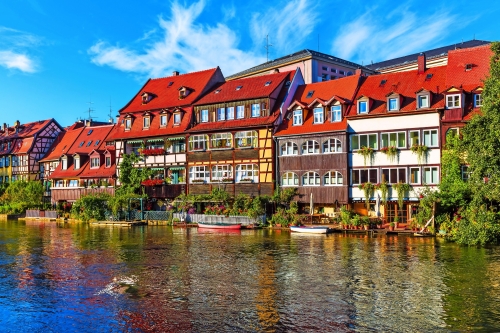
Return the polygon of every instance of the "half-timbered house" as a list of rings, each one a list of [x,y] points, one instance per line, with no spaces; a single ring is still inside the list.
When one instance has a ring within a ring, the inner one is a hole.
[[[39,161],[47,152],[54,141],[63,128],[53,119],[46,120],[22,124],[18,120],[11,128],[4,123],[0,131],[0,182],[8,182],[18,180],[43,180],[43,169],[41,169]]]
[[[300,209],[309,209],[311,197],[316,211],[328,214],[333,213],[335,208],[348,203],[348,171],[347,154],[348,150],[347,135],[347,122],[345,116],[352,105],[354,96],[358,87],[361,77],[359,72],[352,76],[333,81],[302,85],[298,88],[292,103],[288,108],[285,118],[276,135],[280,186],[285,187],[298,187],[298,200]]]
[[[192,103],[215,85],[225,81],[219,67],[207,70],[179,75],[176,71],[173,76],[148,80],[145,84],[126,106],[119,111],[118,124],[109,139],[116,145],[118,172],[122,155],[132,153],[141,155],[141,161],[134,166],[140,168],[150,168],[154,174],[153,180],[144,183],[145,193],[152,198],[174,198],[185,191],[186,176],[186,131],[192,120]]]
[[[297,70],[229,81],[217,86],[195,103],[192,126],[188,131],[188,151],[187,155],[188,171],[188,192],[194,194],[207,194],[215,187],[224,189],[234,195],[240,193],[251,195],[272,195],[275,187],[276,173],[274,155],[275,147],[273,135],[282,118],[282,114],[289,105],[297,86],[303,83],[301,72]]]

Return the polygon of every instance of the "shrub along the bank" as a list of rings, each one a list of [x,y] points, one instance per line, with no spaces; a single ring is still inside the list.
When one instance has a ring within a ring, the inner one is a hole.
[[[18,214],[23,213],[26,209],[35,208],[42,208],[42,201],[44,189],[42,184],[38,181],[29,181],[17,180],[7,185],[3,185],[2,188],[3,193],[0,198],[0,213],[5,214]]]

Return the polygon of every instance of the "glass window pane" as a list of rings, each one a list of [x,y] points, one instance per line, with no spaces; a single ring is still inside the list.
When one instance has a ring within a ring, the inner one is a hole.
[[[386,133],[382,133],[381,136],[381,147],[388,147],[389,145],[389,135]]]
[[[377,149],[377,135],[375,134],[370,134],[369,137],[369,147],[374,148],[372,149]]]
[[[399,169],[398,170],[398,180],[399,182],[403,182],[406,183],[406,169],[401,168]]]
[[[368,180],[368,170],[360,170],[360,182],[363,183],[367,182]]]
[[[438,135],[437,130],[433,130],[432,132],[431,130],[431,145],[433,146],[437,146],[438,144]]]
[[[398,147],[401,148],[405,148],[406,146],[406,142],[405,138],[406,138],[405,132],[399,132],[398,135]]]
[[[376,184],[378,182],[377,175],[377,170],[375,169],[370,169],[369,172],[369,182]]]
[[[351,138],[352,151],[353,150],[355,150],[360,148],[359,145],[359,137],[357,135],[353,135]]]
[[[389,182],[389,169],[382,169],[381,182]]]
[[[361,135],[359,136],[360,140],[360,148],[363,147],[367,147],[368,145],[368,139],[367,135]]]
[[[397,175],[397,169],[390,169],[390,183],[396,183],[398,182]]]
[[[359,170],[352,170],[352,183],[355,184],[360,184],[360,179]]]
[[[432,181],[434,184],[438,184],[439,183],[438,172],[438,168],[432,168]]]

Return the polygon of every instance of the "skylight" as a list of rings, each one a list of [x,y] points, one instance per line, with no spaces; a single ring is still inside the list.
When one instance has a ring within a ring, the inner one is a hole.
[[[433,75],[434,74],[430,73],[426,75],[426,80],[425,78],[426,81],[431,79],[433,76]]]
[[[306,97],[307,98],[311,98],[313,96],[314,92],[314,90],[310,90],[312,91],[309,91]]]
[[[470,63],[469,63],[465,65],[465,70],[468,71],[472,70],[473,65]]]
[[[100,140],[98,140],[95,142],[95,146],[97,146],[100,142]]]
[[[94,129],[90,129],[87,134],[88,135],[92,134],[93,130]]]
[[[92,144],[92,140],[91,140],[87,143],[87,147],[88,147]]]
[[[267,81],[265,84],[265,86],[269,86],[270,85],[272,81]]]
[[[79,147],[82,147],[85,143],[85,141],[82,141],[79,145]]]
[[[174,82],[172,81],[170,81],[168,85],[168,87],[172,86]]]
[[[382,81],[381,79],[380,86],[384,86],[387,81],[388,80],[383,79]]]
[[[241,84],[240,86],[237,86],[235,90],[237,90],[237,91],[241,89],[242,88]]]
[[[216,94],[220,93],[221,89],[217,89],[214,93]]]

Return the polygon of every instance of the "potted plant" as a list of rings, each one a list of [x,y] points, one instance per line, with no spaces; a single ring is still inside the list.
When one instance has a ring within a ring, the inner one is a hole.
[[[399,216],[395,216],[394,218],[394,222],[393,223],[395,228],[399,227],[398,226],[399,220]]]
[[[417,159],[419,164],[423,164],[427,158],[428,148],[426,145],[413,144],[411,147],[411,151],[415,154],[417,155]]]
[[[389,225],[389,231],[394,231],[395,225],[394,221],[393,223],[392,221]]]
[[[365,166],[367,165],[367,161],[369,160],[371,165],[371,163],[374,152],[373,148],[364,146],[362,146],[361,149],[358,150],[357,153],[363,156]]]
[[[355,229],[361,228],[360,227],[361,224],[360,217],[358,214],[355,214],[351,221],[354,228]]]
[[[364,228],[364,230],[368,230],[369,229],[370,221],[369,217],[368,216],[364,216],[360,219],[362,220],[362,224]]]

